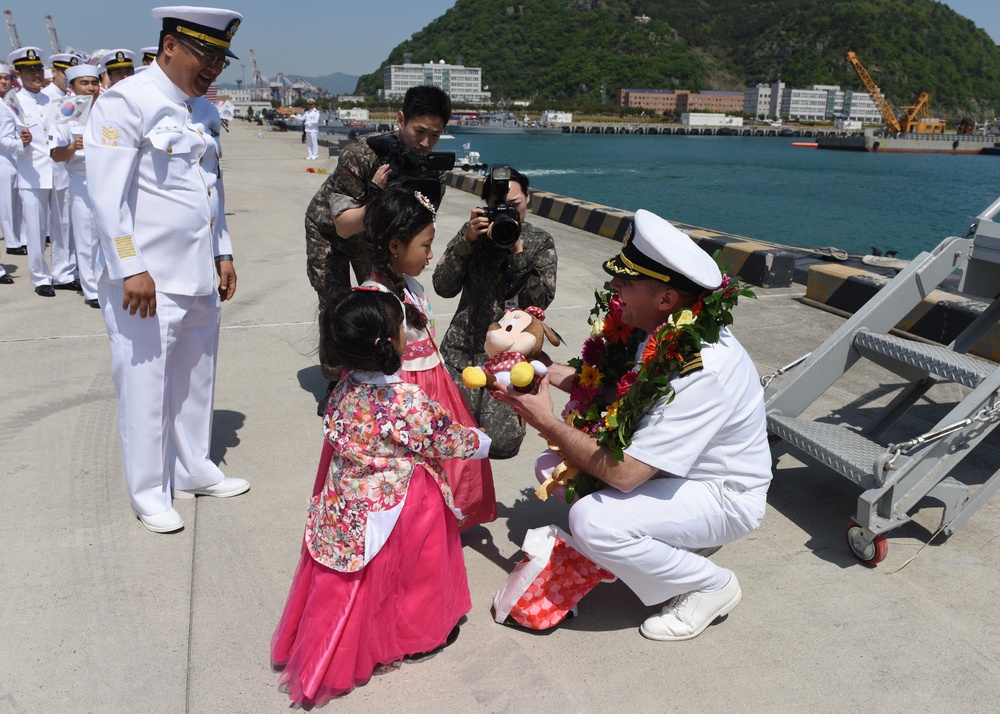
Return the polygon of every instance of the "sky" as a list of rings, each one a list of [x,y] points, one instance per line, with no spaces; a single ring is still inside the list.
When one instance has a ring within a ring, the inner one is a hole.
[[[271,79],[280,71],[293,79],[300,76],[316,77],[339,72],[355,76],[375,71],[395,46],[419,31],[452,6],[455,0],[284,0],[232,0],[227,6],[245,16],[233,43],[233,50],[240,58],[220,77],[222,82],[234,83],[239,79],[253,80],[249,50],[254,50],[259,70]],[[138,0],[129,3],[109,0],[6,0],[2,7],[12,11],[22,45],[39,46],[46,55],[52,51],[44,17],[52,14],[62,48],[71,47],[89,52],[98,49],[138,48],[157,44],[159,23],[151,18],[150,10],[161,3]],[[996,0],[947,0],[946,4],[970,19],[1000,44],[1000,3]]]

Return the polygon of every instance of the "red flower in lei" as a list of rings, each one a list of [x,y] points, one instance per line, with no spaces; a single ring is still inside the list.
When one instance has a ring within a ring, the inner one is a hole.
[[[604,319],[602,331],[603,337],[608,341],[612,343],[623,344],[629,341],[634,330],[633,326],[623,323],[621,317],[621,310],[619,305],[617,312],[611,310]]]

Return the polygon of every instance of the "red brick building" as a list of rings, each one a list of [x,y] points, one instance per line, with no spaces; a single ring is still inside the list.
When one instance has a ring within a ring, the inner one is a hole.
[[[743,93],[717,91],[697,93],[682,89],[672,90],[628,89],[619,90],[619,106],[625,107],[642,108],[658,114],[666,112],[698,112],[743,113]]]

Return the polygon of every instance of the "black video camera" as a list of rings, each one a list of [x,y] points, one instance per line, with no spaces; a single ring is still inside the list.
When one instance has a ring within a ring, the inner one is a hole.
[[[501,248],[508,249],[515,245],[520,236],[521,230],[520,215],[517,207],[506,202],[510,184],[511,174],[511,166],[504,164],[495,164],[490,168],[491,191],[489,196],[484,196],[488,202],[490,197],[496,198],[493,207],[488,205],[482,209],[486,217],[492,224],[492,228],[488,234],[496,245]]]
[[[441,172],[453,169],[455,162],[455,154],[448,152],[432,152],[425,154],[416,149],[406,148],[393,134],[385,134],[367,138],[366,142],[379,158],[374,170],[387,163],[390,167],[390,176],[385,188],[399,187],[421,192],[435,207],[439,208],[442,198],[441,185],[437,175]]]

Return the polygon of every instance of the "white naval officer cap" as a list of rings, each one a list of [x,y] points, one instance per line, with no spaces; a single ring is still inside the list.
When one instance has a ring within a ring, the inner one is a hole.
[[[100,74],[100,67],[88,64],[78,64],[66,69],[65,74],[67,83],[70,83],[74,80],[81,77],[86,77],[99,78]]]
[[[140,61],[144,62],[147,61],[151,62],[151,61],[155,60],[158,54],[159,48],[158,46],[148,46],[140,49],[140,53],[142,54]]]
[[[57,53],[49,56],[49,60],[52,66],[52,67],[65,70],[82,62],[82,57],[73,53]]]
[[[672,287],[694,294],[718,288],[722,282],[721,272],[714,259],[699,247],[690,237],[662,218],[644,209],[638,209],[635,214],[632,226],[627,230],[620,254],[604,262],[604,270],[610,275],[631,280],[644,279],[656,279],[667,283]]]
[[[152,9],[152,17],[163,20],[163,27],[161,31],[161,43],[164,35],[182,36],[195,41],[206,48],[220,51],[228,57],[239,59],[230,49],[231,42],[242,21],[243,17],[240,13],[226,9],[190,6],[166,6]]]
[[[25,46],[12,51],[7,57],[7,63],[17,69],[42,66],[42,53],[39,47]]]
[[[120,48],[105,53],[100,58],[99,63],[104,66],[105,70],[128,68],[132,68],[134,64],[135,55],[131,50]]]

